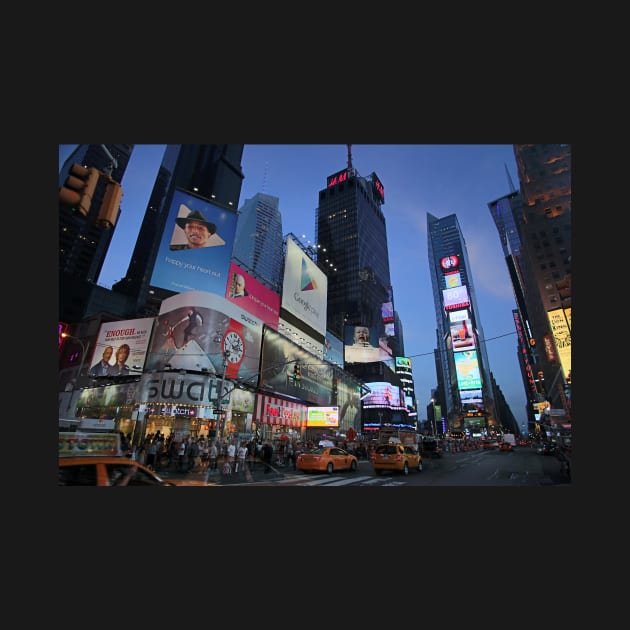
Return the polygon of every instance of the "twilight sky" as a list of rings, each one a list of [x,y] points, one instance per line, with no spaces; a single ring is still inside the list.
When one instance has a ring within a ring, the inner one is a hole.
[[[506,168],[514,185],[518,189],[517,169],[512,145],[441,144],[437,145],[387,144],[372,145],[356,144],[351,147],[353,165],[362,177],[375,171],[385,190],[385,202],[382,207],[386,219],[391,279],[395,306],[403,323],[405,354],[412,360],[419,419],[426,419],[426,405],[437,382],[433,357],[436,324],[431,289],[427,245],[426,212],[440,218],[456,213],[466,243],[478,304],[478,315],[486,337],[490,368],[522,430],[526,430],[526,397],[517,360],[516,335],[512,318],[515,302],[498,234],[487,204],[512,191]],[[238,207],[259,192],[278,197],[284,233],[293,232],[307,245],[314,241],[315,217],[319,191],[326,187],[326,177],[347,167],[348,149],[346,144],[333,145],[301,144],[280,145],[245,144],[242,161],[244,178]],[[123,192],[120,215],[98,284],[109,288],[125,275],[166,144],[138,145],[134,149],[122,182]],[[77,145],[59,145],[59,169]]]

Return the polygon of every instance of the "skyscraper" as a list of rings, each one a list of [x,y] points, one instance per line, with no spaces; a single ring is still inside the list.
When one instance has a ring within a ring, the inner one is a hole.
[[[113,291],[129,296],[132,306],[126,316],[149,316],[157,314],[162,300],[175,292],[150,285],[156,258],[170,208],[176,189],[180,189],[209,200],[221,206],[237,210],[243,177],[241,162],[244,145],[208,145],[189,144],[185,145],[167,145],[130,261],[126,276],[112,287]]]
[[[439,219],[427,212],[428,256],[436,318],[438,388],[444,396],[442,413],[446,419],[448,429],[458,430],[488,428],[499,424],[495,412],[485,338],[479,317],[479,313],[465,241],[455,213]],[[467,411],[476,415],[468,417]]]
[[[282,285],[283,251],[282,218],[279,209],[279,201],[278,197],[258,192],[254,197],[246,200],[239,210],[239,215],[236,230],[235,240],[232,256],[237,264],[241,265],[250,273],[273,290],[280,293]]]

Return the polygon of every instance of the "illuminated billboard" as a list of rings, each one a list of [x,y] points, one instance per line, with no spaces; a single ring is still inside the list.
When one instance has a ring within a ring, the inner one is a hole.
[[[226,299],[255,316],[269,326],[277,330],[278,326],[280,306],[280,296],[231,261],[225,295]]]
[[[461,276],[459,272],[453,272],[444,274],[444,280],[447,288],[454,288],[462,286]]]
[[[144,366],[155,317],[111,322],[101,324],[92,356],[88,373],[93,378],[108,376],[123,376],[142,373]]]
[[[157,255],[150,284],[171,291],[182,292],[195,290],[208,292],[223,296],[225,294],[237,220],[237,213],[180,190],[175,190]]]
[[[571,369],[571,309],[564,310],[560,308],[547,313],[550,325],[558,355],[565,377],[570,373]]]
[[[178,294],[162,301],[159,315],[155,326],[148,353],[146,369],[163,369],[168,365],[173,370],[204,371],[211,375],[224,373],[223,363],[224,355],[227,360],[225,371],[226,378],[250,381],[258,374],[263,325],[261,321],[221,296],[201,291],[191,291]]]
[[[364,409],[383,407],[396,410],[406,409],[405,399],[400,387],[387,382],[369,382],[365,384],[371,391],[367,396],[363,398],[362,405]]]
[[[339,407],[334,407],[309,407],[307,410],[307,427],[339,427]]]
[[[327,277],[291,238],[287,238],[287,244],[282,296],[282,307],[325,337],[326,331],[327,305]]]
[[[472,322],[468,316],[468,312],[465,308],[464,310],[449,313],[451,338],[453,351],[470,350],[476,348],[475,338],[473,333]]]
[[[345,344],[344,357],[346,363],[364,363],[384,361],[393,361],[391,350],[384,341],[379,339],[376,329],[361,325],[346,325],[344,328],[344,340]]]
[[[265,327],[260,370],[260,381],[259,386],[281,394],[287,395],[319,405],[329,405],[332,399],[333,366],[298,346],[272,329]]]
[[[381,307],[382,321],[385,323],[394,322],[394,311],[393,304],[390,300],[390,302],[386,302],[382,303]]]
[[[482,385],[479,365],[476,350],[464,351],[454,353],[455,364],[458,386],[458,390],[480,389]]]
[[[465,307],[470,306],[470,302],[466,286],[460,286],[458,287],[448,288],[442,290],[444,307],[446,311],[453,310],[458,310]]]

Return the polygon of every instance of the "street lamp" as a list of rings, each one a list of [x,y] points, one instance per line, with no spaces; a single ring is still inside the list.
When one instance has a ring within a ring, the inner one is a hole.
[[[430,401],[432,413],[432,419],[433,435],[436,436],[436,431],[435,410],[435,402],[436,402],[435,398],[431,398]]]

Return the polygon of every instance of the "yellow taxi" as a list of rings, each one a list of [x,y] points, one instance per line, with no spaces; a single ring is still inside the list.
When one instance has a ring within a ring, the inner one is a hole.
[[[374,470],[377,474],[382,474],[385,470],[399,472],[404,475],[408,475],[410,470],[422,471],[422,457],[420,453],[410,446],[397,443],[379,444],[375,449],[371,462]]]
[[[121,450],[119,434],[106,433],[59,432],[58,485],[63,486],[169,486],[214,485],[199,481],[183,480],[168,480],[164,479],[147,466],[125,456]]]
[[[324,472],[331,474],[336,471],[343,470],[347,470],[356,471],[358,466],[358,460],[356,456],[338,447],[327,446],[311,449],[302,453],[297,457],[296,464],[296,469],[306,472]]]

